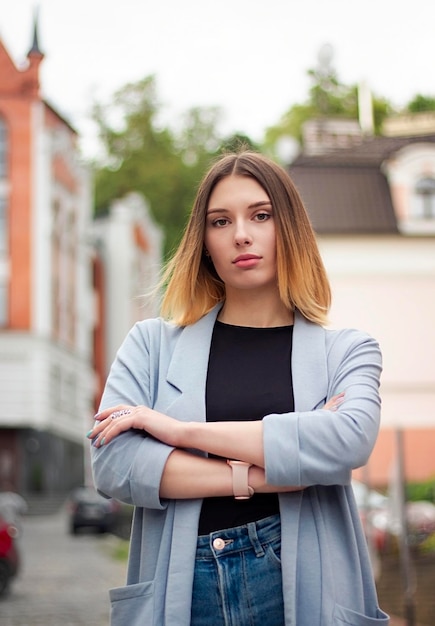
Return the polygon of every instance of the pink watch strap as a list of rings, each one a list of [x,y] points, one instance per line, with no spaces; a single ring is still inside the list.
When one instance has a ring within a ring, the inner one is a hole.
[[[248,479],[249,469],[252,464],[243,461],[231,460],[226,461],[232,468],[233,491],[235,499],[250,499],[254,493],[254,489],[248,484]]]

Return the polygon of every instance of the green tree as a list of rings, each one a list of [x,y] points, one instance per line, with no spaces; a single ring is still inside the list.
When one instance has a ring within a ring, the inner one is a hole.
[[[301,142],[303,124],[310,119],[322,117],[334,117],[358,119],[358,85],[346,85],[340,82],[331,63],[332,50],[326,45],[319,53],[319,62],[317,67],[307,71],[312,80],[307,100],[302,103],[297,103],[285,112],[277,124],[266,129],[263,148],[269,153],[273,155],[278,141],[281,137],[290,136]],[[382,122],[392,109],[388,101],[382,98],[373,97],[372,102],[375,133],[380,133]]]
[[[129,84],[115,94],[113,103],[109,106],[97,105],[94,111],[94,118],[98,125],[100,138],[104,149],[101,167],[97,165],[95,172],[95,213],[99,214],[107,211],[111,201],[122,197],[131,190],[141,192],[146,197],[157,220],[162,224],[170,226],[171,231],[182,223],[184,208],[174,202],[180,183],[178,160],[173,148],[173,141],[170,131],[166,128],[159,128],[156,119],[159,108],[156,93],[154,77],[149,77],[135,84]],[[173,237],[174,232],[169,232],[169,238]]]
[[[220,138],[217,129],[221,116],[221,109],[218,107],[191,107],[181,117],[181,126],[176,134],[176,144],[184,162],[188,165],[194,166],[209,158],[211,154],[214,154],[218,147],[220,142]]]
[[[411,113],[426,112],[435,112],[435,97],[431,96],[427,96],[418,94],[406,105],[406,110]]]
[[[245,149],[247,150],[258,151],[261,147],[249,137],[242,133],[236,132],[223,140],[219,147],[219,154],[229,152],[233,152]]]
[[[130,191],[138,191],[146,197],[156,219],[164,228],[166,240],[165,251],[170,252],[179,240],[199,181],[209,159],[217,150],[220,140],[216,129],[220,111],[216,108],[193,108],[183,116],[181,128],[175,131],[159,123],[161,108],[157,95],[155,77],[149,76],[141,81],[127,85],[115,93],[113,101],[108,105],[95,105],[93,117],[97,124],[103,151],[101,158],[94,164],[95,190],[95,211],[97,215],[106,212],[112,200],[122,197]]]

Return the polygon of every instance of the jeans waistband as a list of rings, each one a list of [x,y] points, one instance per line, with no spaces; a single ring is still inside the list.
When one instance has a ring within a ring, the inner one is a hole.
[[[232,528],[215,531],[207,535],[199,535],[197,543],[197,550],[196,554],[197,558],[215,557],[232,552],[254,548],[257,553],[262,553],[264,545],[281,537],[281,528],[280,515],[278,514],[253,522]]]

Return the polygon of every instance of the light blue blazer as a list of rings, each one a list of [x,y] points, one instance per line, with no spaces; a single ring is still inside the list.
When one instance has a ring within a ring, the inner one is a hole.
[[[271,484],[306,486],[304,491],[279,495],[282,530],[282,567],[286,626],[371,626],[389,623],[388,616],[379,609],[367,548],[350,484],[352,469],[366,463],[376,440],[380,416],[379,382],[381,370],[381,356],[377,343],[366,334],[355,330],[325,330],[297,313],[294,326],[292,361],[295,408],[293,413],[268,415],[263,418],[266,477]],[[94,481],[98,490],[107,495],[135,505],[126,587],[111,590],[112,626],[189,626],[194,564],[201,500],[164,500],[159,497],[159,487],[164,466],[172,448],[140,432],[128,431],[100,449],[92,448]],[[112,366],[102,399],[101,408],[122,404],[149,406],[182,421],[205,421],[205,387],[210,344],[219,305],[196,323],[186,327],[176,327],[160,319],[146,320],[135,325],[123,343]],[[322,409],[326,399],[345,390],[345,400],[336,413]]]

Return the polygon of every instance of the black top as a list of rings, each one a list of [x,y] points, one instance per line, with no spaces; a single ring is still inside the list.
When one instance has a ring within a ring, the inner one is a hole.
[[[294,410],[294,405],[291,370],[291,358],[293,326],[266,328],[257,328],[233,326],[217,321],[214,328],[209,358],[206,388],[206,421],[240,421],[261,420],[266,414],[290,412]],[[203,503],[199,526],[199,534],[207,534],[213,531],[236,526],[260,519],[279,512],[278,499],[277,494],[255,494],[250,500],[236,500],[232,497],[205,498]]]

